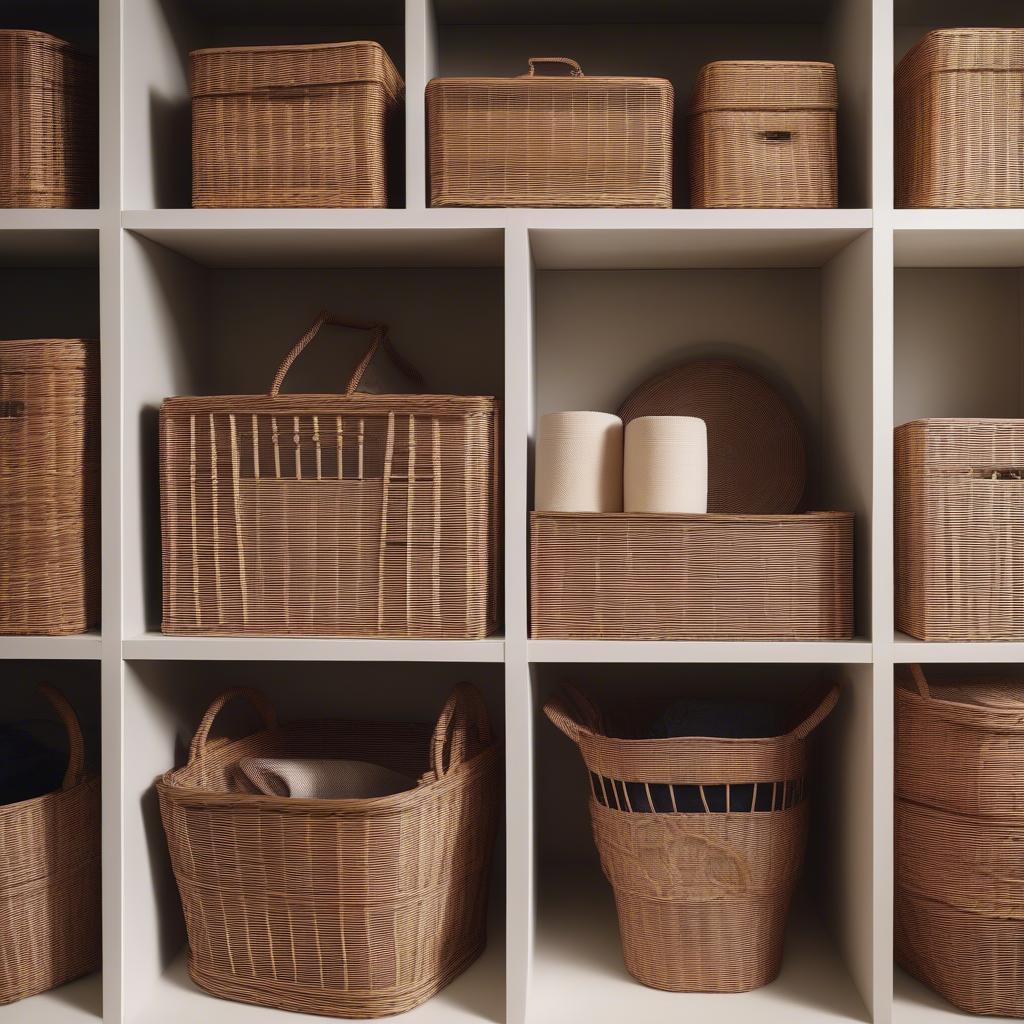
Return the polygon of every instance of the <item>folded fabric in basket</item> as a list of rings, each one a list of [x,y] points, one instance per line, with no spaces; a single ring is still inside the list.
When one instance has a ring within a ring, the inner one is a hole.
[[[415,788],[417,780],[378,764],[355,760],[329,759],[274,759],[244,758],[238,764],[239,781],[244,787],[262,795],[315,799],[363,799],[387,796]]]

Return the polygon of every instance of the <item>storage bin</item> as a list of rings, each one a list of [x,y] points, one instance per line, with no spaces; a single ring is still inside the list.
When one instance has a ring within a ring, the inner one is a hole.
[[[441,78],[427,84],[427,102],[431,206],[488,207],[671,207],[673,88],[665,79],[585,76],[576,61],[562,57],[530,57],[528,74],[515,78]],[[571,75],[545,75],[536,72],[544,65],[568,65]]]
[[[912,666],[917,690],[897,686],[896,804],[896,954],[899,964],[961,1009],[974,1013],[1024,1016],[1024,808],[1024,679],[966,679],[930,688],[919,666]]]
[[[98,94],[96,62],[62,40],[42,32],[19,30],[0,30],[0,108],[3,112],[4,128],[0,135],[0,207],[46,208],[96,207],[98,202]]]
[[[0,807],[0,1004],[11,1003],[53,988],[98,969],[101,957],[100,780],[86,770],[83,738],[77,717],[68,702],[52,688],[40,685],[39,690],[63,721],[69,739],[69,761],[62,787],[56,792]]]
[[[830,640],[851,638],[853,631],[853,514],[835,512],[777,516],[753,515],[588,514],[534,512],[531,518],[531,635],[536,638],[708,640],[715,639]]]
[[[689,127],[690,206],[697,208],[827,208],[837,207],[836,125],[837,83],[835,67],[829,63],[780,61],[717,61],[701,68],[690,108]]]
[[[543,708],[549,719],[578,746],[589,773],[591,821],[602,868],[614,891],[626,967],[644,985],[671,991],[741,992],[767,984],[779,974],[788,907],[801,868],[808,830],[806,739],[836,705],[839,692],[834,688],[805,720],[786,735],[762,739],[699,738],[623,739],[578,690],[567,690],[567,699],[551,698]],[[705,812],[650,811],[651,807],[675,806],[679,787],[698,787]],[[724,811],[711,810],[707,793],[725,790]],[[629,795],[642,786],[645,798],[637,807]]]
[[[931,31],[899,62],[895,79],[896,202],[899,207],[1024,207],[1024,28],[956,28]]]
[[[355,393],[365,369],[387,338],[384,325],[348,325],[323,313],[282,362],[269,395],[167,399],[161,411],[161,498],[163,541],[163,631],[172,634],[331,635],[479,638],[490,634],[497,619],[498,495],[498,409],[494,398],[436,395],[375,395]],[[372,331],[373,342],[342,395],[283,395],[279,389],[292,363],[326,322]]]
[[[99,387],[98,343],[79,339],[0,340],[0,634],[78,634],[99,622]]]
[[[1024,638],[1024,459],[1024,419],[923,419],[904,424],[895,431],[895,478],[896,628],[922,641],[1015,640]]]
[[[499,758],[479,691],[462,683],[448,700],[435,726],[331,722],[279,725],[270,705],[254,690],[231,690],[214,700],[193,738],[186,766],[165,774],[157,783],[162,817],[190,938],[189,971],[197,985],[217,996],[284,1010],[364,1019],[407,1011],[428,999],[466,968],[484,949],[489,868],[498,815]],[[373,799],[317,800],[252,795],[240,789],[236,766],[247,757],[296,758],[349,758],[370,761],[420,780],[413,790]],[[208,739],[220,709],[238,696],[247,697],[262,714],[263,729],[241,740]]]
[[[383,48],[376,42],[360,41],[311,45],[216,48],[196,51],[189,56],[193,114],[193,207],[386,207],[389,128],[403,96],[404,82]]]

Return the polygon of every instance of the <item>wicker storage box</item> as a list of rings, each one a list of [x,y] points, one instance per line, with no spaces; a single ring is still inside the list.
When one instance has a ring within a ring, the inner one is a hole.
[[[1024,207],[1024,29],[966,28],[931,31],[901,60],[896,72],[896,204],[902,207]]]
[[[97,342],[75,339],[0,341],[0,634],[69,634],[82,632],[99,621],[99,374]]]
[[[331,722],[280,725],[264,700],[251,690],[229,690],[210,706],[193,739],[187,764],[157,781],[162,817],[189,935],[191,977],[201,988],[221,997],[290,1011],[359,1018],[379,1017],[410,1010],[436,993],[476,959],[484,948],[489,869],[499,807],[499,761],[480,694],[463,683],[449,699],[432,733],[429,726]],[[238,761],[248,757],[297,758],[352,758],[370,761],[420,780],[414,789],[372,799],[316,800],[254,795],[239,787]],[[263,714],[264,729],[244,739],[207,741],[213,721],[229,699],[246,695]]]
[[[673,90],[671,83],[664,79],[585,76],[576,61],[560,58],[530,58],[529,74],[516,78],[454,78],[433,80],[426,86],[429,139],[430,196],[432,206],[529,207],[671,207]],[[546,76],[534,73],[538,65],[564,63],[572,69],[571,76]]]
[[[46,208],[95,207],[98,202],[98,86],[95,60],[76,51],[69,43],[42,32],[0,29],[0,109],[4,123],[0,136],[0,207]]]
[[[167,399],[161,411],[161,500],[163,543],[163,631],[176,634],[412,636],[426,638],[481,638],[492,632],[497,619],[498,495],[498,408],[494,398],[434,395],[375,395],[354,393],[371,358],[387,338],[383,325],[356,325],[373,331],[373,344],[342,395],[283,395],[278,392],[290,365],[325,323],[344,324],[323,314],[283,361],[268,395]]]
[[[387,207],[386,143],[391,120],[399,106],[404,86],[395,67],[379,43],[362,41],[312,45],[204,49],[191,53],[191,83],[193,115],[193,207]]]
[[[844,513],[816,513],[787,516],[610,514],[536,512],[532,514],[531,635],[536,638],[645,639],[773,639],[826,640],[850,638],[853,631],[852,569],[853,515]]]
[[[101,953],[100,841],[100,780],[86,771],[83,738],[76,715],[64,698],[49,687],[38,688],[60,716],[68,731],[70,759],[61,790],[0,807],[0,1004],[8,1004],[58,986],[99,968]]]
[[[767,984],[779,974],[788,907],[802,864],[808,826],[805,782],[807,773],[806,738],[836,705],[839,691],[833,690],[801,724],[784,736],[755,740],[682,737],[663,739],[618,739],[606,726],[596,708],[577,690],[568,690],[569,702],[553,697],[543,708],[550,720],[578,746],[591,778],[590,809],[594,837],[605,875],[614,891],[627,970],[646,986],[672,991],[742,992]],[[698,787],[706,810],[700,814],[676,811],[676,793],[685,787]],[[725,790],[724,811],[712,810],[707,793]]]
[[[896,628],[920,640],[1007,640],[1024,638],[1024,443],[1024,420],[930,419],[905,423],[895,431]]]
[[[690,204],[697,208],[829,208],[837,206],[836,127],[837,85],[835,66],[826,63],[747,61],[722,61],[702,67],[691,104],[689,122]]]

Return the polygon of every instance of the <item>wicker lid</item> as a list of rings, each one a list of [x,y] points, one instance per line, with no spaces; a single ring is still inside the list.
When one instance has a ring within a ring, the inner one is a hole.
[[[527,60],[529,71],[525,74],[509,77],[483,77],[437,78],[430,81],[427,86],[428,92],[442,89],[450,85],[464,87],[468,85],[516,90],[535,88],[606,89],[611,86],[653,88],[666,91],[670,98],[673,94],[673,87],[670,81],[662,78],[617,76],[594,76],[585,74],[579,64],[573,59],[564,57],[532,57]],[[569,67],[569,74],[546,74],[547,69],[555,66]]]
[[[916,77],[954,71],[971,72],[1008,72],[1024,74],[1024,28],[953,28],[934,30],[926,34],[901,60],[896,71],[897,85],[903,85]]]
[[[16,82],[35,85],[48,82],[64,86],[68,79],[68,75],[78,75],[94,71],[96,64],[95,58],[82,53],[69,42],[44,32],[25,30],[0,29],[0,82]]]
[[[1000,722],[1021,728],[1024,724],[1024,676],[991,675],[941,679],[928,676],[923,666],[911,665],[897,690],[898,696],[906,700],[919,701],[944,715],[970,719],[976,716],[986,716]]]
[[[833,64],[822,62],[767,61],[720,61],[707,64],[700,70],[691,103],[691,114],[727,110],[745,111],[764,110],[836,110],[838,103],[836,70]]]
[[[67,371],[81,369],[95,369],[98,352],[98,341],[86,339],[17,339],[13,340],[0,340],[0,376],[6,373],[47,372],[56,370]]]

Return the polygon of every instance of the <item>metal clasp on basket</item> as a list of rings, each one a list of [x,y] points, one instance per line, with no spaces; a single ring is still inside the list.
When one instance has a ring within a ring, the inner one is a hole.
[[[759,133],[759,135],[765,142],[775,143],[788,142],[792,140],[792,132],[783,130],[767,130]]]
[[[25,415],[26,405],[25,401],[11,400],[0,401],[0,419],[16,419],[21,418]]]

